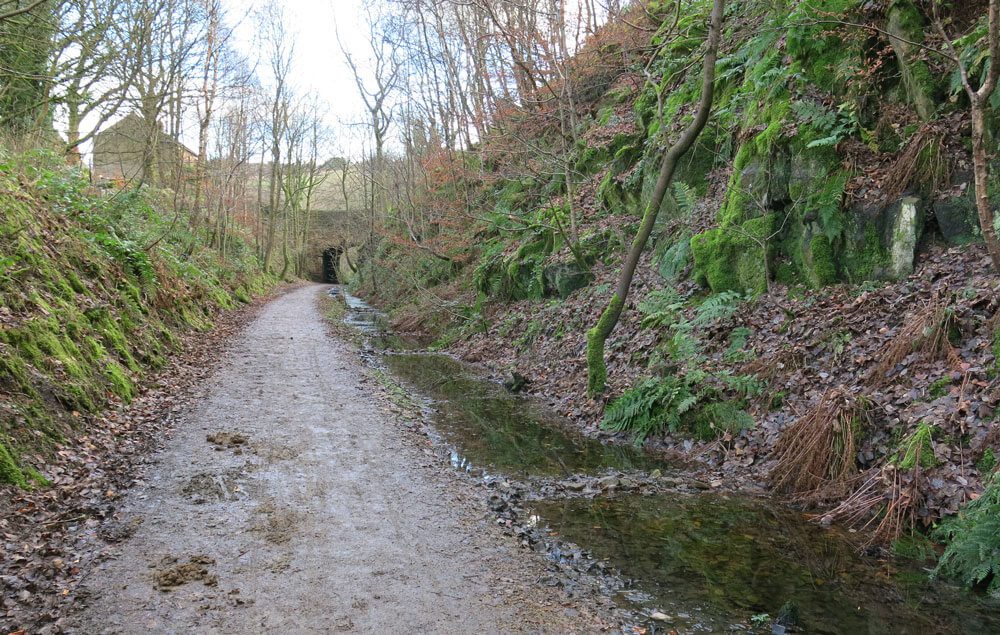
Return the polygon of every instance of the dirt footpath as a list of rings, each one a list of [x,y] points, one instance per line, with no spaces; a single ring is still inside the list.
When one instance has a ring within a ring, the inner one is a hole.
[[[544,566],[535,554],[516,554],[484,517],[469,484],[458,483],[417,446],[419,441],[383,416],[354,356],[329,336],[316,307],[317,285],[296,289],[274,300],[230,349],[219,369],[202,388],[204,394],[176,424],[172,438],[129,495],[118,522],[104,530],[110,556],[77,590],[79,611],[66,626],[72,632],[490,632],[520,630],[592,630],[601,622],[581,604],[531,586]]]

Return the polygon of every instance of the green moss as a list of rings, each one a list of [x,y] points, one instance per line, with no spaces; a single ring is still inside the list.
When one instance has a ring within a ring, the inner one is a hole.
[[[976,465],[977,468],[983,476],[992,473],[997,463],[997,458],[992,448],[987,447],[983,452],[982,456]]]
[[[14,485],[22,488],[26,486],[26,480],[14,457],[15,453],[11,451],[3,440],[0,440],[0,483]]]
[[[115,362],[109,362],[105,368],[104,373],[110,384],[111,391],[120,398],[125,404],[130,403],[135,394],[135,388],[133,383],[126,374],[124,369]]]
[[[876,227],[871,223],[867,223],[865,227],[863,246],[859,248],[849,243],[845,247],[842,260],[845,275],[850,282],[857,282],[873,279],[879,276],[890,265],[890,254],[883,246]]]
[[[797,66],[806,77],[822,90],[842,94],[846,89],[846,70],[855,58],[845,39],[836,33],[829,23],[821,22],[847,15],[857,6],[857,0],[817,0],[813,2],[803,3],[789,16],[789,23],[802,25],[789,28],[787,39],[787,51],[794,59]]]
[[[828,237],[821,234],[812,238],[810,242],[810,250],[812,262],[812,268],[813,278],[817,286],[823,286],[833,284],[836,280],[836,269],[834,261],[832,246]]]
[[[74,271],[67,271],[66,277],[73,290],[79,294],[91,295],[86,287]]]
[[[604,359],[604,345],[607,337],[614,325],[624,306],[624,302],[616,293],[612,297],[608,305],[599,320],[598,324],[587,332],[588,394],[592,396],[603,392],[606,385],[607,375],[606,365]]]
[[[913,468],[919,463],[920,467],[927,468],[933,467],[938,464],[933,451],[932,433],[933,427],[929,424],[922,422],[917,429],[901,446],[896,458],[896,464],[901,469],[908,470]]]
[[[126,337],[106,307],[96,307],[86,310],[84,314],[90,322],[95,331],[101,335],[107,347],[111,350],[133,371],[139,371],[139,366],[133,356]]]
[[[779,284],[788,285],[794,284],[798,281],[798,277],[795,268],[790,264],[786,262],[780,262],[775,268],[775,279]]]
[[[993,332],[992,337],[992,351],[994,358],[993,370],[995,375],[1000,375],[1000,323],[998,323]]]
[[[933,399],[936,399],[944,396],[948,393],[951,382],[950,378],[945,377],[937,380],[930,385],[928,391],[929,396]]]
[[[760,242],[771,234],[774,220],[773,214],[744,222],[739,228],[717,228],[691,238],[691,247],[697,277],[705,281],[716,294],[725,291],[744,292],[748,290],[763,292],[767,286],[764,252]]]

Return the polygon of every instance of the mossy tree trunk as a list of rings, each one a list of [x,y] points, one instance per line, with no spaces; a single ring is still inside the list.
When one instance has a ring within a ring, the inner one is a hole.
[[[603,392],[606,382],[606,365],[604,359],[605,342],[615,327],[624,307],[639,260],[654,226],[661,205],[672,179],[679,160],[693,144],[706,124],[710,113],[714,94],[715,69],[720,43],[725,0],[714,0],[711,11],[709,31],[703,65],[703,80],[700,101],[692,121],[677,140],[667,151],[663,158],[658,178],[638,231],[627,255],[613,295],[596,326],[588,332],[587,354],[588,372],[588,393],[592,395]]]

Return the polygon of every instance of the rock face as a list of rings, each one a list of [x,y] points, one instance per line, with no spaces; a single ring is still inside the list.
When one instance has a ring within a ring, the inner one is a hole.
[[[915,7],[911,2],[903,1],[894,3],[888,13],[887,31],[894,37],[889,39],[897,58],[904,88],[909,102],[913,105],[921,119],[928,121],[933,118],[936,109],[935,105],[936,97],[933,77],[926,64],[919,57],[920,50],[917,44],[921,44],[924,39],[923,19]]]
[[[936,200],[931,207],[941,234],[950,244],[964,244],[982,239],[974,197],[974,178],[972,173],[967,171],[958,171],[952,175],[951,183],[953,190],[961,190],[962,194],[958,196],[949,196]],[[1000,166],[1000,162],[994,162],[990,170],[995,172]],[[994,209],[998,200],[993,197]]]
[[[896,280],[904,278],[913,273],[915,254],[922,224],[922,215],[920,205],[920,200],[914,197],[904,197],[895,209],[889,251],[890,261],[887,273],[889,278]]]

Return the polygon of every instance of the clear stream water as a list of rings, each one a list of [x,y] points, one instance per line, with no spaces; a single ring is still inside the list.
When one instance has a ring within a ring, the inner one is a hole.
[[[772,501],[712,493],[541,501],[534,506],[535,521],[614,566],[630,581],[621,597],[643,615],[658,609],[670,619],[646,624],[650,632],[724,632],[742,629],[753,615],[779,616],[783,607],[794,607],[798,621],[787,632],[828,633],[1000,633],[1000,602],[976,600],[957,588],[938,582],[931,586],[920,568],[913,564],[876,562],[859,557],[850,541],[837,528],[823,528],[808,521],[804,515]],[[392,374],[435,403],[434,426],[452,448],[456,466],[473,466],[494,474],[562,476],[578,473],[673,471],[677,469],[628,446],[605,444],[573,432],[564,420],[537,400],[512,394],[463,363],[446,355],[410,352],[423,342],[393,335],[379,313],[342,289],[333,291],[344,295],[350,310],[346,322],[360,329]],[[785,632],[785,627],[763,620],[757,632]]]

